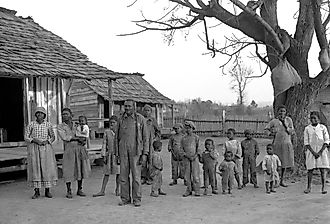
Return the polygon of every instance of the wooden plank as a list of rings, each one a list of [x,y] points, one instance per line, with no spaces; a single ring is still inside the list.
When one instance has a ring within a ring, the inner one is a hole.
[[[28,167],[24,164],[20,164],[20,165],[5,167],[0,167],[0,173],[4,173],[18,171],[26,170],[26,167]]]
[[[3,148],[20,147],[24,147],[25,146],[26,148],[27,144],[25,141],[21,141],[19,142],[6,142],[0,143],[0,150]]]

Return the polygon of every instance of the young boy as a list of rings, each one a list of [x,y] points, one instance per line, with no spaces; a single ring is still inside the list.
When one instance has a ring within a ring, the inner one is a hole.
[[[214,194],[218,194],[218,193],[215,186],[215,167],[217,160],[218,154],[215,149],[214,145],[214,141],[211,139],[206,139],[205,142],[205,149],[206,149],[202,154],[200,161],[203,165],[203,173],[205,190],[204,191],[204,195],[208,195],[208,188],[210,184],[211,186],[213,195]]]
[[[154,152],[152,156],[152,166],[150,170],[150,176],[152,180],[152,183],[151,192],[150,196],[154,197],[158,197],[160,195],[166,195],[166,193],[161,190],[162,180],[162,176],[163,164],[160,152],[161,152],[162,146],[162,145],[161,141],[157,140],[158,141],[154,141],[153,144]]]
[[[227,136],[228,140],[225,142],[224,147],[224,151],[225,153],[229,151],[231,151],[233,155],[233,160],[237,167],[237,171],[239,171],[235,174],[235,178],[238,186],[238,189],[242,189],[242,187],[240,179],[240,175],[242,168],[242,163],[241,159],[242,153],[241,145],[239,141],[235,139],[235,135],[236,133],[235,129],[231,128],[230,127],[227,131]]]
[[[90,130],[88,125],[87,124],[87,117],[83,115],[80,115],[78,118],[78,124],[76,128],[75,136],[77,137],[81,137],[86,138],[86,148],[89,148],[90,144],[89,139]]]
[[[231,194],[231,192],[233,185],[234,180],[236,175],[237,175],[238,171],[237,172],[237,167],[233,160],[233,154],[231,151],[227,151],[225,154],[225,159],[220,163],[219,168],[220,174],[222,177],[222,194],[226,194],[227,189],[228,190],[228,194]]]
[[[252,134],[251,130],[248,129],[244,131],[244,134],[246,138],[241,143],[243,162],[243,187],[245,187],[249,182],[249,171],[250,173],[250,183],[254,185],[255,188],[258,188],[257,182],[256,167],[256,158],[259,154],[259,150],[257,141],[256,140],[252,138]]]
[[[268,144],[266,149],[267,153],[264,158],[262,164],[262,168],[264,172],[265,185],[266,189],[266,193],[269,194],[272,192],[276,192],[274,189],[274,183],[279,177],[278,170],[279,170],[281,166],[281,162],[278,156],[273,153],[273,146],[272,144]]]
[[[183,196],[184,197],[191,195],[193,190],[195,191],[195,196],[200,196],[200,180],[199,175],[200,177],[199,157],[201,156],[201,152],[199,148],[199,137],[192,132],[196,127],[192,121],[185,121],[184,126],[186,131],[186,135],[182,138],[181,143],[182,152],[183,160],[185,167],[185,180],[187,184],[187,188]]]
[[[184,165],[181,156],[182,152],[180,147],[181,141],[184,135],[182,132],[183,127],[182,124],[178,123],[174,125],[173,129],[176,133],[170,137],[168,145],[168,151],[171,152],[171,157],[172,175],[172,179],[173,181],[168,185],[172,186],[177,184],[177,179],[179,178],[184,179]]]
[[[118,164],[117,166],[117,160],[115,154],[115,132],[117,123],[117,119],[118,120],[116,116],[111,116],[109,121],[110,125],[110,129],[106,130],[104,135],[102,148],[101,152],[104,162],[104,175],[100,193],[98,193],[93,195],[93,197],[105,196],[105,189],[109,179],[109,175],[111,174],[115,174],[116,176],[116,184],[115,195],[119,197],[119,179],[120,169]]]

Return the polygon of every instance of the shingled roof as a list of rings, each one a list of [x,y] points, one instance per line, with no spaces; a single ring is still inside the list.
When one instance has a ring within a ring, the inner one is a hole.
[[[155,103],[164,104],[173,104],[174,102],[170,100],[170,99],[163,95],[158,91],[148,82],[142,77],[145,75],[138,73],[119,73],[123,77],[113,82],[113,101],[124,101],[128,99],[132,99],[138,102],[152,104],[157,104]],[[99,95],[109,101],[108,92],[108,83],[104,80],[85,80],[84,82],[93,90]]]
[[[82,53],[76,48],[64,40],[60,37],[45,29],[38,24],[30,17],[24,18],[16,16],[16,11],[6,9],[0,7],[0,77],[26,77],[33,76],[37,77],[68,78],[96,79],[103,78],[111,78],[115,79],[121,77],[116,73],[90,61],[87,56]]]

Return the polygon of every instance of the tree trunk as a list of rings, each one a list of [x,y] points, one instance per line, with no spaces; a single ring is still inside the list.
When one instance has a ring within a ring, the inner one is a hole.
[[[298,171],[304,168],[305,160],[303,146],[304,129],[309,123],[309,116],[310,112],[318,93],[322,86],[322,84],[313,79],[304,82],[300,85],[290,88],[287,92],[287,97],[285,105],[287,106],[287,110],[290,117],[292,118],[296,132],[296,134],[293,138],[294,147],[295,153],[295,158],[296,168],[298,168]]]

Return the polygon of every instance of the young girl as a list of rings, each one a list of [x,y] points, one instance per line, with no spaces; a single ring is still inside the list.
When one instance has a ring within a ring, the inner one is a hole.
[[[321,193],[326,194],[325,186],[326,170],[329,169],[328,149],[327,148],[329,145],[329,135],[326,127],[319,123],[319,112],[311,112],[310,117],[311,124],[305,127],[304,134],[304,144],[306,152],[306,165],[308,172],[308,176],[307,189],[303,192],[307,194],[311,192],[311,183],[314,169],[319,169],[321,173],[321,178],[322,186]]]
[[[264,158],[262,164],[262,168],[264,172],[265,184],[266,189],[266,193],[269,194],[272,192],[277,192],[274,190],[275,184],[273,183],[279,179],[279,175],[277,170],[279,170],[281,166],[281,162],[278,156],[273,153],[273,146],[272,144],[268,144],[266,149],[267,153]]]
[[[105,189],[109,179],[110,174],[115,174],[116,176],[116,184],[115,195],[119,197],[119,178],[120,168],[118,164],[117,166],[117,161],[115,155],[115,132],[117,124],[117,117],[115,116],[111,116],[109,121],[110,125],[110,129],[106,130],[104,135],[102,149],[101,153],[104,159],[104,175],[100,193],[98,193],[93,195],[93,197],[105,196]]]
[[[222,194],[226,194],[226,190],[228,190],[228,194],[231,194],[231,191],[233,186],[234,178],[237,174],[238,173],[236,164],[234,163],[233,158],[233,154],[231,151],[227,151],[225,154],[225,159],[220,163],[219,168],[220,174],[222,177]]]
[[[87,117],[82,115],[80,116],[79,116],[78,120],[79,122],[76,128],[76,137],[82,137],[89,138],[89,128],[87,124]]]
[[[229,151],[232,152],[233,156],[233,160],[235,163],[237,167],[238,172],[235,174],[235,178],[237,182],[238,188],[238,189],[242,189],[241,181],[240,180],[240,176],[239,176],[242,170],[242,163],[241,159],[242,153],[241,145],[239,141],[235,139],[235,133],[236,133],[235,129],[231,128],[230,127],[227,131],[227,135],[228,139],[225,143],[224,146],[224,151],[225,153]]]

